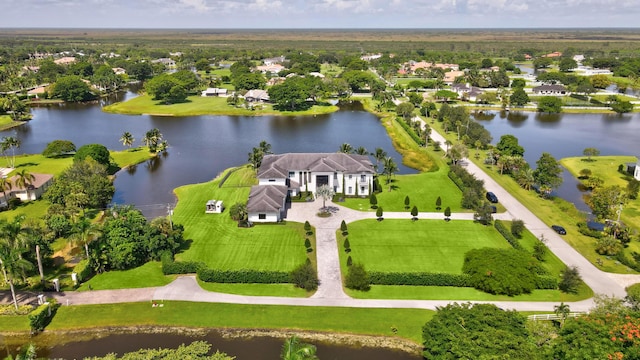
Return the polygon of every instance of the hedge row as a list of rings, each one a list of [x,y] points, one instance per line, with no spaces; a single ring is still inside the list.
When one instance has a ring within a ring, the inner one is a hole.
[[[415,132],[413,128],[412,128],[406,123],[402,117],[396,117],[397,121],[406,132],[418,145],[423,146],[425,145],[425,141],[418,136]]]
[[[448,172],[448,176],[458,188],[462,191],[466,190],[465,189],[465,187],[462,181],[454,172],[450,171]]]
[[[602,232],[595,230],[590,229],[587,224],[586,222],[578,222],[577,224],[579,232],[584,235],[587,236],[597,239],[601,239],[603,236]]]
[[[371,285],[402,285],[425,286],[442,286],[465,287],[471,287],[470,280],[470,276],[466,274],[431,273],[425,272],[395,273],[373,272],[368,272]]]
[[[42,331],[51,321],[55,315],[56,312],[59,305],[54,299],[49,299],[47,303],[41,305],[29,314],[28,317],[30,325],[32,331]]]
[[[169,252],[165,252],[161,257],[162,269],[164,275],[179,274],[186,274],[197,273],[200,269],[204,269],[206,267],[204,263],[200,262],[178,261],[174,261],[173,255]]]
[[[518,240],[512,235],[510,230],[499,220],[495,220],[494,222],[494,226],[497,231],[501,234],[514,249],[519,250],[523,250],[523,249]]]
[[[536,278],[536,282],[535,283],[536,289],[548,289],[553,290],[558,289],[558,281],[557,277],[551,276],[542,276],[538,275]]]
[[[626,257],[624,253],[622,251],[617,254],[615,258],[622,264],[636,271],[640,271],[640,256],[637,252],[633,252],[632,254],[633,260]]]
[[[85,282],[90,279],[93,275],[93,270],[89,264],[89,260],[87,259],[83,259],[74,267],[73,272],[77,273],[79,283]]]
[[[197,274],[199,279],[205,282],[224,283],[257,283],[266,284],[291,283],[291,275],[289,272],[275,271],[265,271],[244,269],[240,270],[221,270],[202,268],[197,271]]]

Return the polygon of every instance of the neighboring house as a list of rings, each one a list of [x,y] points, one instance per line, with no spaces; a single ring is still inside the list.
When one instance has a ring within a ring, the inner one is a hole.
[[[272,86],[283,83],[286,79],[287,78],[281,77],[272,77],[267,80],[267,86]]]
[[[270,101],[270,98],[266,90],[255,89],[253,90],[249,90],[244,96],[245,99],[250,102],[266,102]]]
[[[253,222],[277,222],[281,221],[285,214],[288,191],[287,186],[279,185],[256,185],[251,188],[247,204],[248,221]]]
[[[628,174],[633,176],[635,179],[640,181],[640,160],[639,162],[637,159],[635,163],[627,163],[627,172]]]
[[[311,72],[307,75],[320,78],[325,78],[325,75],[321,74],[323,73],[315,72]]]
[[[114,67],[116,68],[112,68],[112,72],[113,71],[115,75],[122,75],[126,74],[126,69],[118,67]]]
[[[74,57],[73,57],[66,56],[55,60],[54,59],[54,63],[60,65],[68,65],[76,62],[76,58]]]
[[[205,213],[221,213],[225,210],[224,209],[223,201],[219,200],[208,200],[206,204]]]
[[[278,56],[280,57],[268,58],[267,58],[262,61],[264,65],[268,66],[276,64],[281,64],[285,62],[285,57],[283,56]]]
[[[40,60],[51,57],[54,55],[50,53],[40,53],[36,51],[35,53],[31,54],[29,54],[30,59]]]
[[[562,56],[562,52],[556,52],[558,51],[550,53],[549,54],[543,55],[540,57],[544,57],[553,58],[560,57]]]
[[[265,65],[257,66],[256,69],[264,74],[277,74],[286,68],[282,65],[278,64],[271,64],[269,65]]]
[[[226,96],[228,91],[228,90],[223,88],[209,88],[201,92],[201,96],[203,97],[207,97]]]
[[[455,79],[465,74],[464,71],[455,70],[444,73],[443,82],[446,84],[450,85],[454,83]]]
[[[39,174],[33,173],[34,179],[31,185],[27,186],[27,188],[17,186],[16,182],[19,177],[15,176],[11,177],[10,180],[14,187],[11,190],[6,192],[7,198],[1,203],[5,203],[12,198],[18,198],[24,201],[30,201],[39,199],[45,191],[52,183],[53,179],[53,175],[47,174]],[[0,195],[5,196],[0,193]]]
[[[459,96],[462,99],[475,102],[478,96],[484,93],[484,91],[477,87],[471,86],[468,84],[451,84],[452,91],[456,92]]]
[[[576,68],[570,70],[577,73],[580,75],[584,76],[603,75],[613,75],[613,71],[612,73],[609,69],[596,69],[586,66],[579,66]]]
[[[167,67],[172,68],[176,67],[176,63],[173,59],[169,58],[160,58],[158,59],[150,61],[153,63],[160,63]]]
[[[382,57],[382,54],[380,53],[376,54],[374,54],[364,55],[360,57],[360,59],[366,61],[370,61],[378,59]]]
[[[555,84],[557,85],[543,85],[535,87],[532,90],[534,94],[539,95],[546,95],[557,96],[568,95],[569,93],[567,89],[564,86]]]

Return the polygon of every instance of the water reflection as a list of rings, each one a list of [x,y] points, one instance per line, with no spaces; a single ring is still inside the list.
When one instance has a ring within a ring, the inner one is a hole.
[[[517,127],[521,127],[526,120],[528,119],[529,115],[523,112],[515,111],[508,111],[506,115],[507,120],[511,123],[512,126]]]
[[[559,123],[562,118],[563,114],[555,113],[544,113],[536,112],[535,115],[535,120],[540,123],[540,124],[546,128],[556,128],[560,125]]]

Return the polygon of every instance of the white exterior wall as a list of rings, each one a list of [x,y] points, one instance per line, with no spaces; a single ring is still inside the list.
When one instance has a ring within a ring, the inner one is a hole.
[[[640,181],[640,161],[636,166],[634,172],[634,177],[635,179]]]
[[[264,222],[277,222],[281,219],[278,213],[262,213],[266,215],[266,219],[259,219],[259,214],[261,213],[249,213],[248,216],[248,220],[251,222],[257,223]]]
[[[371,174],[345,174],[345,189],[344,193],[348,196],[356,196],[356,187],[357,189],[357,196],[367,196],[370,194],[369,189],[373,182],[373,175]],[[364,179],[365,180],[361,181],[361,176],[364,175]],[[351,175],[351,179],[348,177]]]
[[[286,181],[286,179],[259,179],[259,185],[276,185],[287,186]]]

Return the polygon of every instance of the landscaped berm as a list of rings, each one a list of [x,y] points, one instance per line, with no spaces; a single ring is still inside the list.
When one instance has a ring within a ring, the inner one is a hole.
[[[306,261],[307,253],[304,245],[305,235],[303,224],[289,222],[284,224],[257,225],[251,228],[241,228],[230,218],[228,209],[236,203],[246,203],[250,188],[257,183],[254,171],[248,167],[241,167],[227,171],[233,171],[221,187],[219,185],[225,174],[210,182],[185,186],[175,189],[178,200],[173,219],[177,223],[185,226],[184,238],[191,243],[187,249],[176,256],[176,260],[204,262],[209,268],[231,270],[246,269],[284,271],[290,271]],[[204,205],[211,199],[223,200],[227,208],[222,214],[205,214]]]

